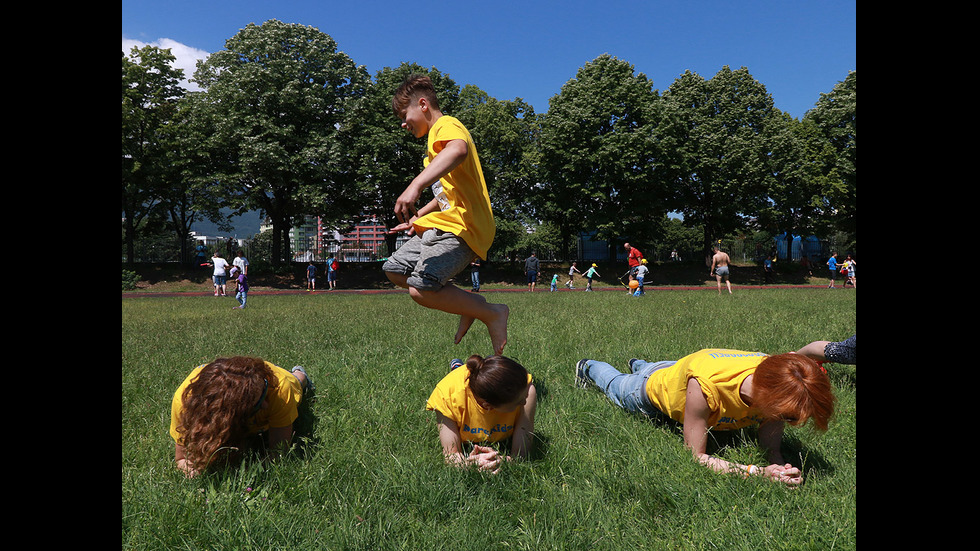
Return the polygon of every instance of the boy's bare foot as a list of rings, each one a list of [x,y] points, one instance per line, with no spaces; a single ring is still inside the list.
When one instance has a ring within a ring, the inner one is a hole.
[[[509,307],[504,304],[489,304],[487,305],[493,312],[492,316],[482,321],[487,325],[495,355],[501,355],[507,341],[507,323],[509,315]],[[454,339],[455,345],[459,343],[470,327],[476,318],[461,315],[457,332]]]
[[[461,314],[457,332],[454,339],[454,344],[459,344],[461,340],[468,330],[472,324],[475,318],[468,316],[462,316]]]
[[[507,325],[509,314],[509,307],[505,304],[493,304],[489,306],[493,309],[494,313],[492,317],[488,319],[482,320],[487,325],[490,335],[495,354],[502,355],[505,346],[507,342]]]

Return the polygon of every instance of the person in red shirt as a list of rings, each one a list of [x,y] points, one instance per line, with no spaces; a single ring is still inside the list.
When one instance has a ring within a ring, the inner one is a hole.
[[[627,252],[627,260],[629,268],[629,280],[632,280],[636,278],[637,269],[641,263],[643,256],[642,252],[638,249],[631,246],[628,242],[624,244],[624,248]],[[633,290],[628,288],[627,290],[629,294],[632,294]]]

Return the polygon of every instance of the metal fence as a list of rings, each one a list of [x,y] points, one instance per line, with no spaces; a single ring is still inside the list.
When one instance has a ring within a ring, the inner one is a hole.
[[[760,263],[771,253],[779,260],[794,261],[825,262],[833,251],[841,255],[854,253],[853,244],[845,235],[835,235],[828,239],[819,239],[813,236],[805,237],[782,234],[769,240],[759,241],[744,239],[732,239],[722,244],[722,248],[736,262],[756,261]],[[127,259],[124,246],[122,262],[167,263],[185,262],[191,264],[209,261],[215,251],[220,251],[226,259],[234,258],[240,250],[251,260],[267,260],[268,252],[262,247],[255,247],[251,240],[218,237],[201,239],[188,238],[185,249],[187,258],[181,259],[179,241],[175,238],[159,237],[137,241],[133,259]],[[390,254],[384,242],[346,242],[325,241],[320,247],[292,251],[293,262],[323,262],[332,255],[342,262],[370,262],[384,259]],[[625,261],[626,254],[621,246],[602,240],[594,240],[587,236],[579,236],[575,251],[575,261]],[[670,247],[656,244],[649,247],[640,247],[645,257],[654,262],[694,260],[703,254],[693,246]],[[554,251],[538,251],[538,257],[544,259],[558,259]],[[407,238],[399,235],[398,247]]]

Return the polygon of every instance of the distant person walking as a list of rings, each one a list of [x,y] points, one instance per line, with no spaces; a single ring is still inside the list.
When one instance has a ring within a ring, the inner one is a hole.
[[[719,296],[721,294],[722,286],[722,279],[725,280],[729,294],[733,294],[729,278],[730,273],[729,270],[730,259],[728,254],[721,251],[718,245],[712,247],[714,252],[712,259],[709,275],[714,275],[716,278]]]
[[[525,273],[527,277],[528,291],[533,292],[537,277],[540,267],[540,263],[535,252],[532,252],[530,257],[525,260]]]
[[[826,265],[829,267],[830,276],[829,274],[830,282],[828,288],[835,288],[835,282],[837,274],[838,269],[838,265],[836,257],[837,252],[832,252],[832,253]]]
[[[308,291],[315,291],[315,287],[316,275],[317,269],[312,259],[307,266],[307,283]]]
[[[637,269],[641,264],[641,260],[644,258],[642,252],[638,249],[631,246],[628,242],[624,244],[624,248],[627,252],[627,261],[629,270],[628,273],[628,280],[632,280],[636,278]],[[634,291],[629,287],[627,287],[627,294],[632,295]]]
[[[597,266],[594,262],[584,275],[587,279],[587,284],[586,291],[591,293],[592,289],[592,285],[593,277],[601,277],[596,270]]]
[[[636,269],[641,265],[641,261],[643,258],[643,253],[636,248],[632,247],[628,242],[624,244],[624,248],[627,252],[627,261],[631,277],[635,277]]]
[[[220,252],[216,250],[211,260],[211,264],[214,268],[213,275],[214,290],[215,290],[214,296],[219,296],[219,290],[220,292],[220,296],[226,296],[226,289],[227,271],[230,265],[222,256]]]
[[[235,299],[239,302],[239,306],[233,307],[233,309],[243,309],[246,307],[247,295],[249,288],[247,277],[244,273],[238,273],[236,280],[237,284]]]
[[[339,268],[339,260],[332,255],[326,260],[327,273],[328,290],[335,290],[336,288],[337,276]]]
[[[578,270],[577,266],[577,262],[573,261],[569,269],[568,274],[569,278],[565,285],[569,289],[574,289],[573,283],[574,273],[577,272],[581,274],[580,270]]]
[[[480,288],[480,273],[481,261],[479,257],[475,257],[473,261],[472,260],[470,264],[471,268],[471,272],[472,292],[479,292]]]
[[[847,278],[844,284],[845,287],[849,282],[856,290],[856,262],[849,253],[844,260],[843,267],[846,271],[846,276]]]
[[[639,285],[633,295],[635,296],[645,295],[644,282],[646,277],[649,272],[648,263],[647,259],[643,258],[636,271],[636,278]]]
[[[248,269],[249,263],[242,250],[238,250],[235,257],[232,262],[233,265],[237,267],[242,274],[248,275]]]

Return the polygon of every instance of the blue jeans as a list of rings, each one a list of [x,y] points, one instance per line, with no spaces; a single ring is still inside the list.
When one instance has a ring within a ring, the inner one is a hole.
[[[472,287],[473,289],[478,291],[480,287],[479,275],[479,271],[473,271],[471,274]]]
[[[667,368],[675,364],[675,361],[648,362],[643,360],[638,360],[634,363],[635,373],[623,373],[607,363],[595,360],[589,360],[586,364],[586,374],[605,394],[614,404],[628,411],[643,414],[654,418],[662,414],[650,401],[646,392],[646,383],[651,374],[657,370]]]
[[[236,294],[236,298],[240,304],[240,305],[243,309],[246,305],[247,297],[247,292],[245,291],[238,291]]]

